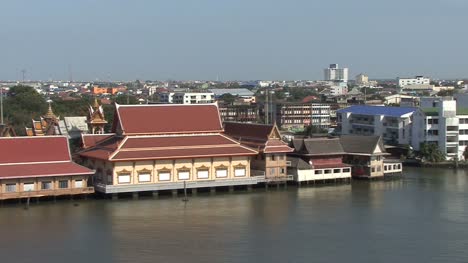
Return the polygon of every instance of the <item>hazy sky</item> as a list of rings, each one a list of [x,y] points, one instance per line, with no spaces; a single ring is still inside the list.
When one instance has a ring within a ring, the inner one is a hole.
[[[246,80],[255,79],[323,79],[323,69],[331,63],[337,63],[350,68],[350,78],[363,71],[373,78],[390,78],[420,74],[441,78],[468,77],[468,0],[291,0],[140,0],[119,1],[115,0],[2,0],[0,4],[0,79],[21,79],[21,69],[27,69],[26,79],[69,79],[69,67],[75,80],[196,79]]]

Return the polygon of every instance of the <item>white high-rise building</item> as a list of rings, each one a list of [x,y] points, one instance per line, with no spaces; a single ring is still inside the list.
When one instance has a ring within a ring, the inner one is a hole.
[[[324,79],[328,81],[332,81],[347,82],[348,80],[348,68],[339,68],[338,64],[330,64],[329,68],[325,69],[324,70]]]

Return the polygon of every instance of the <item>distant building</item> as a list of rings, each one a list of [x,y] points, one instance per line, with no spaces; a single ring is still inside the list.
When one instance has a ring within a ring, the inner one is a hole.
[[[423,76],[417,76],[414,78],[398,78],[398,83],[399,87],[404,87],[408,85],[413,85],[417,84],[424,85],[429,85],[430,83],[430,78],[427,78]]]
[[[259,110],[257,105],[233,105],[226,104],[222,105],[219,105],[220,116],[223,122],[229,121],[230,122],[256,122],[260,120],[259,114]]]
[[[325,69],[324,70],[324,80],[329,81],[347,82],[348,80],[348,68],[339,68],[338,64],[330,64],[329,68]]]
[[[164,93],[160,93],[159,97],[159,101],[162,103],[187,104],[201,104],[210,103],[214,102],[214,93],[210,92],[166,92]]]
[[[330,106],[326,104],[318,103],[283,103],[276,105],[276,123],[281,129],[288,130],[302,130],[306,127],[311,125],[325,129],[328,129],[330,126]]]
[[[342,135],[372,135],[381,136],[386,144],[394,144],[409,145],[411,141],[411,131],[413,119],[413,114],[419,109],[411,107],[395,107],[379,106],[355,105],[337,111],[337,117],[338,129]]]
[[[88,186],[94,171],[75,163],[71,160],[68,142],[66,136],[43,136],[41,137],[26,137],[0,138],[0,149],[9,149],[0,151],[0,200],[33,197],[88,194],[94,192],[93,187]]]
[[[96,95],[107,94],[115,95],[116,94],[119,92],[124,92],[128,89],[124,86],[112,87],[107,87],[93,86],[92,91],[92,93]]]
[[[366,75],[362,73],[356,76],[356,84],[359,85],[365,85],[369,84],[369,77]]]

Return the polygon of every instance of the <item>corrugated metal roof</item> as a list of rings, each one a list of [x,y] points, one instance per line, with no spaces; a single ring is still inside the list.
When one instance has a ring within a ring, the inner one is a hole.
[[[378,106],[356,105],[347,108],[341,109],[336,112],[339,113],[349,113],[367,115],[382,115],[394,117],[399,117],[406,114],[411,113],[417,110],[417,108],[411,107],[398,107]]]
[[[245,96],[249,97],[254,95],[255,94],[251,91],[247,89],[243,88],[239,88],[237,89],[210,89],[214,94],[216,97],[220,96],[224,94],[231,94],[235,96]]]

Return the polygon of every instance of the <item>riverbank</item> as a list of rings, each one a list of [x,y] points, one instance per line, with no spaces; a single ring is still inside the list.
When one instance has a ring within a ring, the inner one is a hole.
[[[464,161],[454,162],[455,161],[437,162],[438,163],[430,162],[422,162],[418,160],[405,160],[402,162],[404,166],[419,167],[437,168],[462,169],[468,168],[468,162]]]

